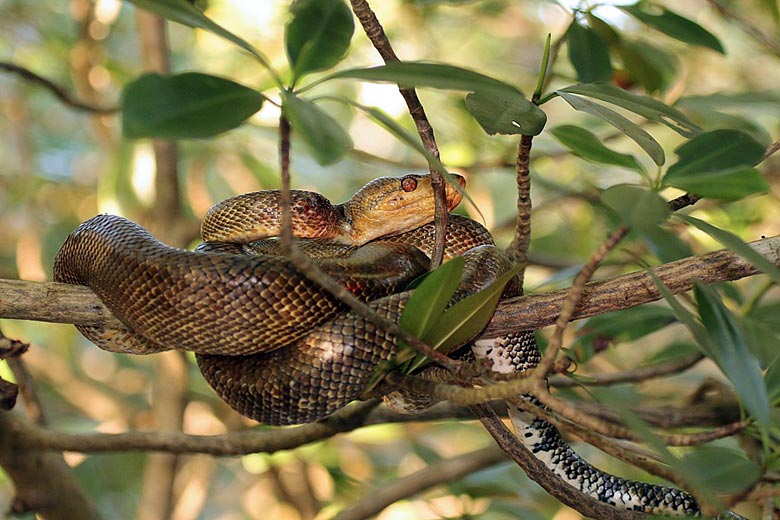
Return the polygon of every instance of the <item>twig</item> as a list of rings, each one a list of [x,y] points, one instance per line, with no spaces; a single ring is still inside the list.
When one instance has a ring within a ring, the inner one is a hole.
[[[528,263],[528,251],[530,244],[531,220],[532,201],[530,195],[530,158],[533,136],[524,135],[519,139],[516,163],[517,205],[515,235],[507,250],[507,254],[513,262],[525,267]],[[520,273],[525,273],[523,268]]]
[[[620,372],[588,375],[581,379],[574,379],[562,376],[554,376],[549,379],[550,386],[561,388],[580,386],[603,386],[631,382],[640,382],[681,372],[696,364],[705,357],[699,352],[665,363],[661,363]]]
[[[366,0],[350,0],[354,12],[369,39],[382,58],[387,63],[400,61],[399,60],[377,17]],[[445,243],[448,214],[446,207],[446,182],[436,169],[430,167],[430,172],[432,176],[432,184],[435,200],[435,220],[436,226],[433,249],[431,257],[431,269],[435,269],[442,261]],[[399,86],[399,90],[407,105],[410,114],[415,124],[423,144],[435,158],[441,157],[436,143],[433,129],[429,122],[423,106],[419,99],[414,88],[403,88]]]
[[[362,520],[372,517],[396,501],[415,495],[436,486],[459,480],[472,473],[506,460],[506,454],[496,446],[490,446],[479,450],[436,462],[423,469],[404,477],[398,479],[368,493],[366,497],[337,514],[332,520]]]
[[[9,72],[14,73],[24,79],[39,85],[45,88],[66,105],[77,110],[99,114],[111,114],[115,113],[120,109],[117,107],[99,107],[81,101],[75,98],[63,88],[50,80],[39,75],[24,67],[10,62],[0,61],[0,69]]]

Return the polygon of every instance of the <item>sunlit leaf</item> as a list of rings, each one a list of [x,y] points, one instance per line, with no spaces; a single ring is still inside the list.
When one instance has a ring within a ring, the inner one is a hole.
[[[594,83],[573,85],[557,91],[580,95],[600,100],[618,106],[652,121],[664,124],[681,135],[689,138],[701,132],[700,128],[679,110],[651,97],[631,93],[608,83]]]
[[[295,75],[299,77],[309,72],[330,68],[340,61],[347,52],[354,29],[354,22],[350,8],[341,0],[295,0],[290,7],[292,17],[286,27],[285,42],[287,53]]]
[[[467,109],[474,117],[483,129],[490,135],[498,134],[511,135],[517,134],[532,135],[538,135],[542,130],[546,122],[546,115],[534,105],[525,99],[507,91],[486,92],[478,91],[467,95],[465,101]]]
[[[616,165],[641,172],[645,171],[634,156],[617,152],[606,147],[596,135],[584,128],[572,125],[562,125],[549,130],[554,137],[578,156],[582,158],[596,163]]]
[[[642,149],[646,151],[653,161],[659,166],[663,164],[665,160],[665,156],[663,150],[657,141],[648,133],[636,124],[614,111],[602,105],[595,103],[588,99],[563,91],[557,91],[557,94],[561,97],[575,109],[581,111],[591,114],[605,121],[636,142]]]
[[[250,53],[262,63],[268,66],[269,62],[266,57],[245,40],[227,30],[209,18],[191,2],[186,0],[127,0],[139,7],[159,15],[164,18],[177,22],[190,27],[204,29],[233,43]]]
[[[726,230],[719,228],[697,218],[687,215],[679,214],[676,217],[696,227],[709,235],[727,248],[740,256],[754,265],[773,280],[776,284],[780,284],[780,269],[736,235]]]
[[[601,199],[607,206],[618,214],[625,223],[635,228],[642,229],[656,224],[665,220],[671,214],[667,202],[656,192],[636,185],[615,185],[602,192]]]
[[[737,390],[743,403],[757,421],[767,429],[769,425],[769,403],[759,364],[748,347],[736,320],[724,305],[716,291],[699,282],[695,282],[694,292],[705,332],[708,336],[713,359]]]
[[[130,138],[150,137],[175,139],[211,137],[237,127],[261,108],[264,97],[256,91],[227,79],[200,73],[186,73],[170,76],[147,74],[126,85],[122,98],[122,127],[124,136]]]
[[[309,150],[318,163],[325,165],[334,163],[341,159],[344,155],[352,149],[352,140],[339,123],[314,103],[288,92],[283,92],[282,101],[282,107],[283,113],[290,121],[293,131],[299,135],[308,146]]]
[[[447,306],[459,284],[465,262],[463,257],[459,256],[443,264],[428,274],[413,292],[405,307],[399,323],[402,329],[419,338],[423,338]]]
[[[749,135],[737,130],[721,129],[699,135],[674,150],[680,159],[669,168],[663,180],[664,185],[673,186],[690,191],[699,195],[713,198],[732,199],[768,190],[768,185],[760,173],[752,167],[762,159],[764,152],[764,147]]]
[[[619,8],[628,13],[641,22],[685,43],[707,47],[720,53],[725,54],[723,46],[715,36],[695,22],[672,11],[664,8],[661,9],[661,14],[656,14],[643,10],[635,5],[631,6],[620,6]]]
[[[644,305],[592,317],[587,320],[578,332],[578,343],[592,343],[596,341],[632,341],[657,331],[676,321],[674,314],[669,308],[657,305]]]
[[[577,77],[579,81],[586,83],[597,81],[605,81],[610,79],[613,72],[608,48],[599,34],[590,28],[574,22],[569,28],[566,34],[569,59],[577,72]]]

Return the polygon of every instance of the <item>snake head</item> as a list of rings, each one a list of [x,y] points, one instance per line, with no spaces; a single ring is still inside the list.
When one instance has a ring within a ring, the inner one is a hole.
[[[353,244],[360,245],[379,237],[399,234],[416,228],[434,220],[435,204],[430,174],[409,174],[399,178],[384,177],[373,180],[360,189],[351,199],[343,204],[348,234]],[[446,199],[447,211],[454,209],[462,199],[462,192],[465,185],[465,178],[459,175],[451,174],[458,186],[446,183]]]

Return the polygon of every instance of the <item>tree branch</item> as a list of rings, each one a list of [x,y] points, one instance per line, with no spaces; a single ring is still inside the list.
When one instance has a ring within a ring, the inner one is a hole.
[[[115,328],[123,326],[88,287],[67,284],[0,279],[0,319],[14,319]],[[654,272],[673,294],[678,294],[690,290],[695,279],[710,284],[735,280],[760,273],[758,269],[731,251],[724,249],[654,267]],[[650,275],[643,270],[587,284],[580,302],[571,319],[578,319],[628,308],[659,300],[661,296]],[[554,323],[567,296],[568,289],[551,292],[523,296],[502,301],[485,333],[484,337],[498,337],[507,333],[544,327]],[[751,242],[752,247],[774,264],[780,266],[780,235]]]

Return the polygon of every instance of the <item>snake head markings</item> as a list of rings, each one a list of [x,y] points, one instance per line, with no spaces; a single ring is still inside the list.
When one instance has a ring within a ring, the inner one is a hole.
[[[345,215],[349,235],[354,245],[360,245],[382,236],[402,233],[419,227],[433,220],[435,207],[431,175],[410,174],[399,178],[386,177],[375,179],[364,186],[348,201],[342,205]],[[454,209],[462,199],[462,190],[465,186],[465,178],[459,175],[452,174],[459,185],[458,189],[447,182],[445,194],[447,211]]]

